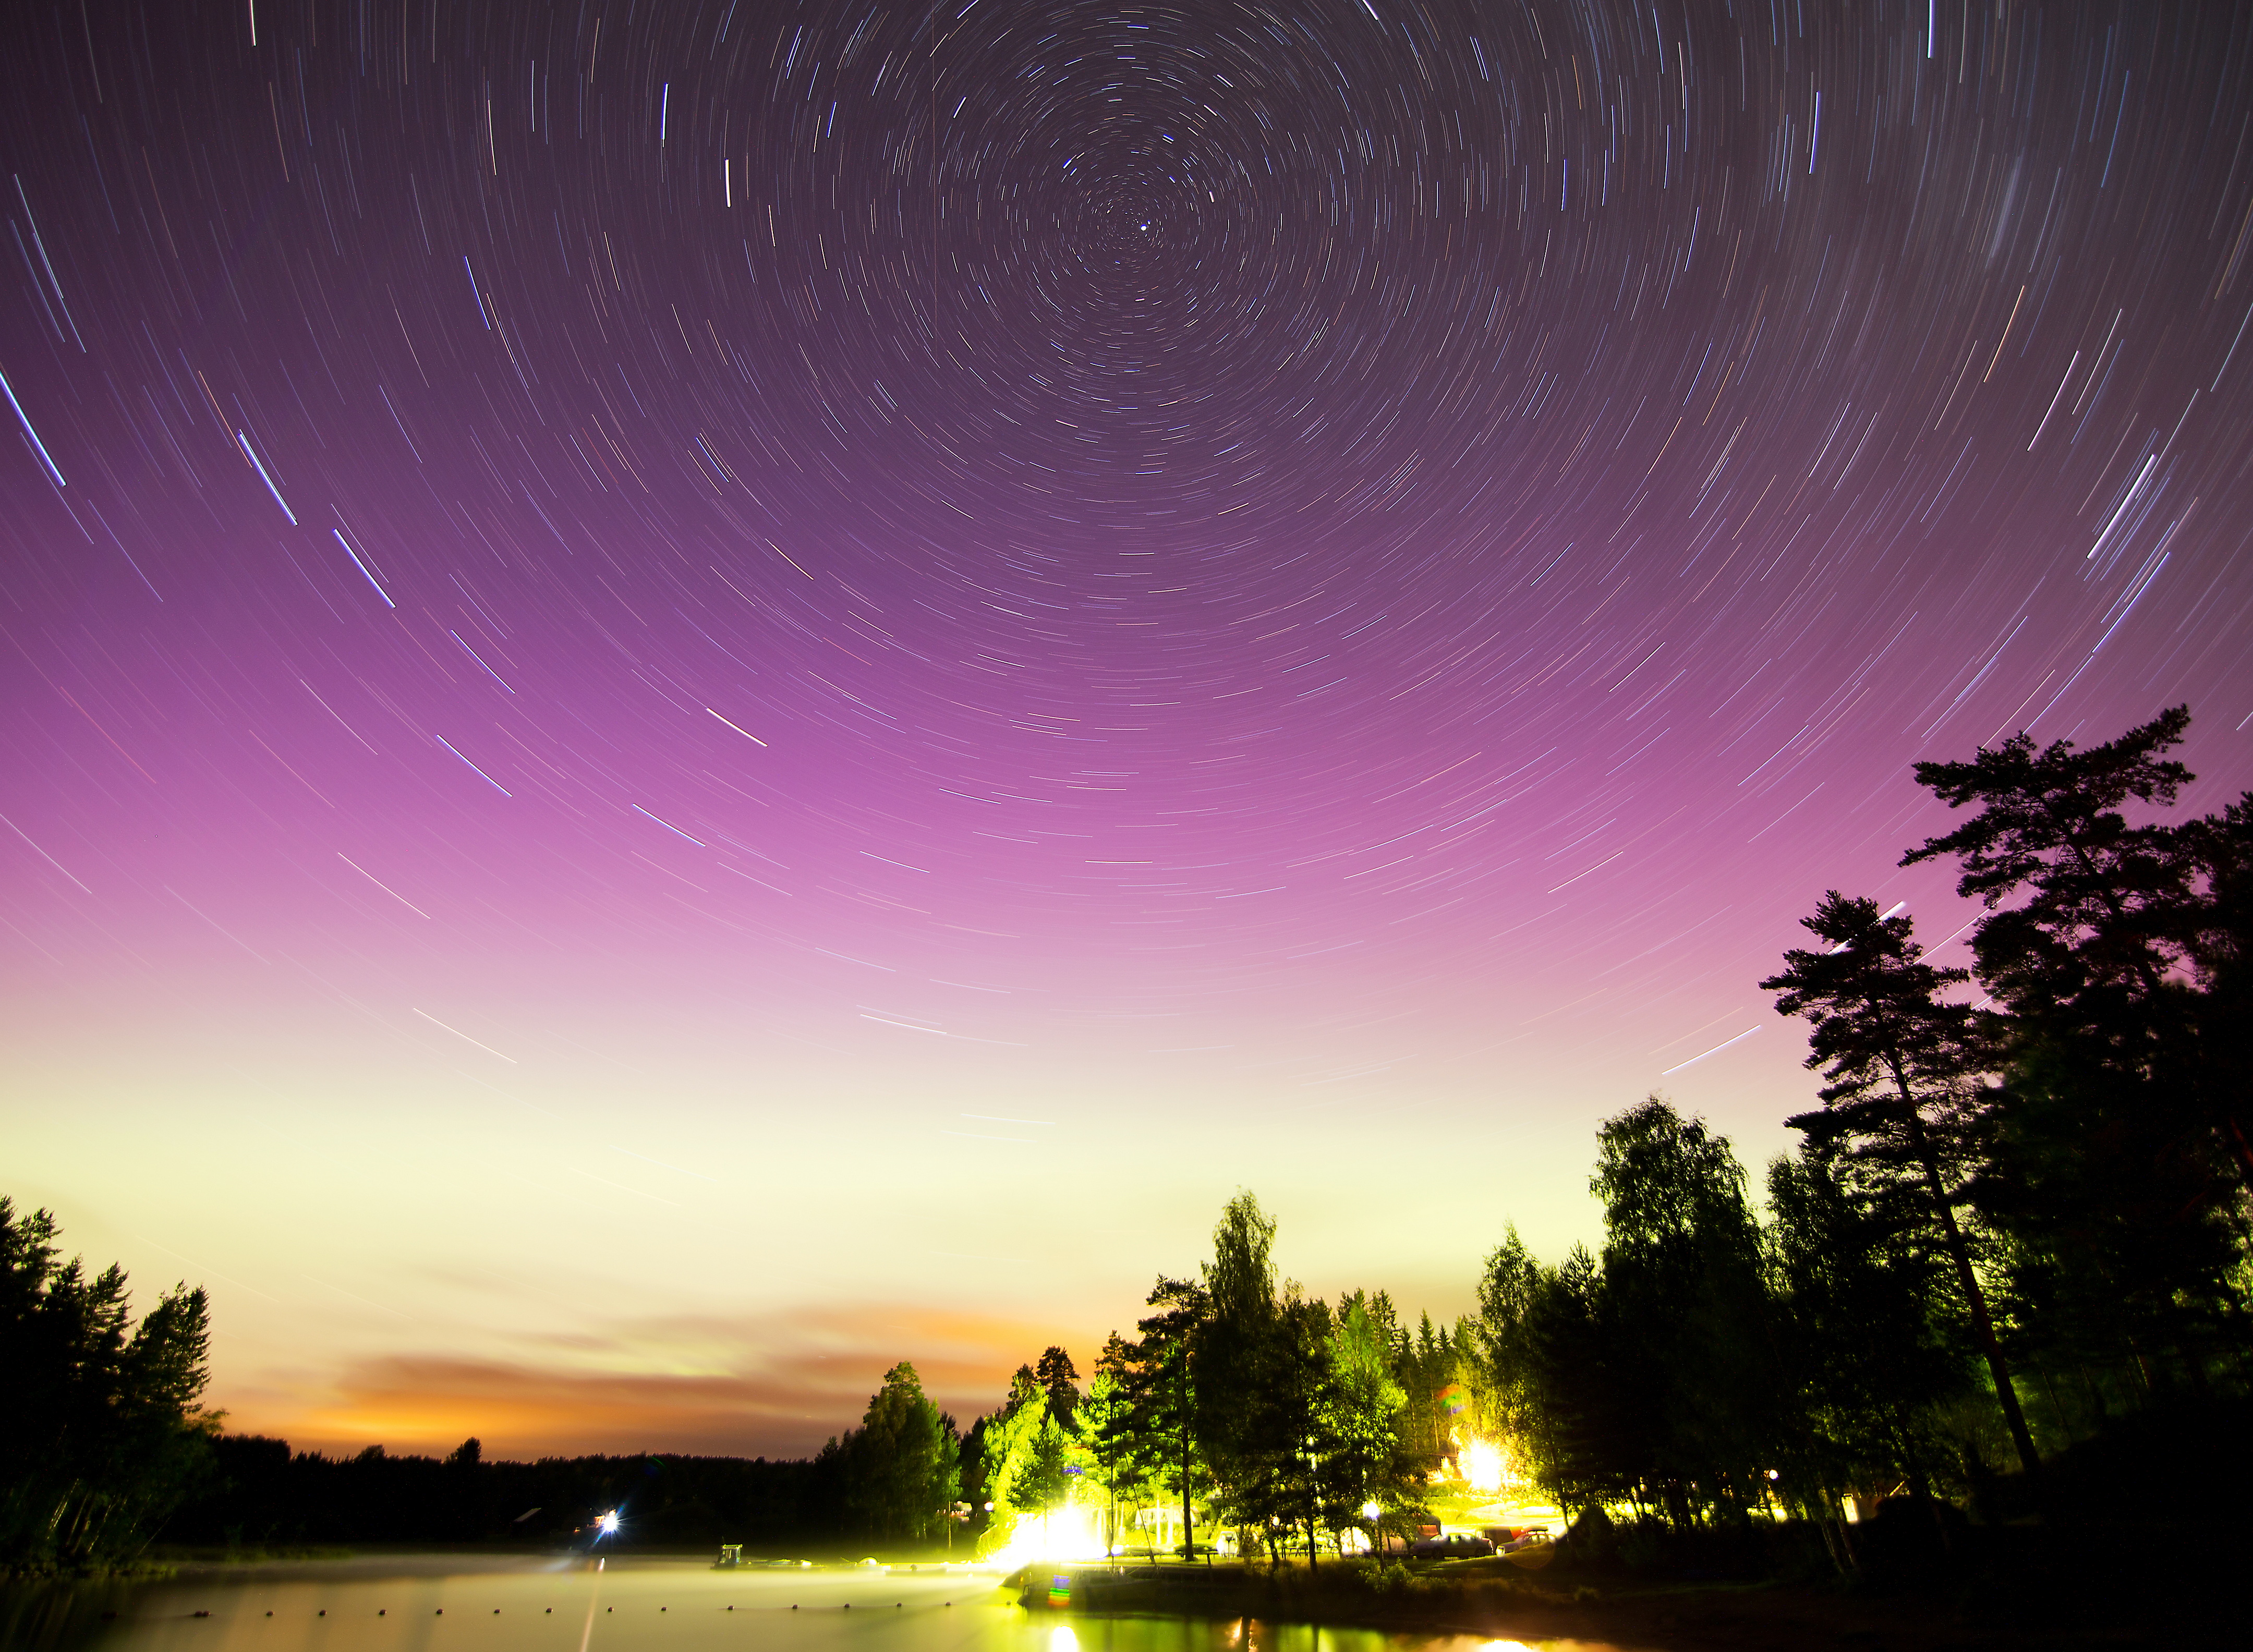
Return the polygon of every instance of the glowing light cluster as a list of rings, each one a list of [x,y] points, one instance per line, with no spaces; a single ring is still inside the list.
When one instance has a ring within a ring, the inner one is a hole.
[[[1459,1454],[1458,1466],[1464,1479],[1473,1490],[1482,1492],[1499,1492],[1507,1479],[1508,1460],[1497,1446],[1482,1439],[1473,1439],[1465,1444]]]
[[[1107,1558],[1107,1550],[1098,1525],[1097,1511],[1087,1506],[1066,1502],[1037,1516],[1022,1517],[1005,1544],[986,1558],[986,1563],[1007,1572],[1030,1563]]]

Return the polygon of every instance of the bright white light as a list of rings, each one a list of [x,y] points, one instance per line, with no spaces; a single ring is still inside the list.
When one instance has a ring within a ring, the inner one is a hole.
[[[1503,1455],[1496,1446],[1484,1441],[1473,1439],[1462,1448],[1458,1460],[1463,1476],[1474,1491],[1492,1492],[1501,1489],[1504,1479],[1505,1467]]]
[[[1085,1505],[1064,1504],[1039,1516],[1020,1516],[1005,1547],[986,1557],[984,1564],[1008,1571],[1032,1562],[1080,1560],[1106,1558],[1106,1546],[1098,1528],[1098,1510]]]
[[[606,1536],[614,1535],[619,1530],[620,1520],[617,1511],[610,1510],[601,1515],[596,1522],[600,1534]]]

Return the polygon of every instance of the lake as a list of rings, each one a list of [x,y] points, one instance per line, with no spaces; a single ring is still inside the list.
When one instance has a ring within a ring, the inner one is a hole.
[[[0,1602],[0,1641],[12,1652],[1615,1652],[1593,1642],[1501,1641],[1231,1621],[1060,1618],[1017,1607],[990,1573],[866,1567],[715,1570],[702,1561],[617,1558],[593,1570],[583,1560],[448,1556],[372,1557],[187,1571],[164,1582],[20,1593]]]

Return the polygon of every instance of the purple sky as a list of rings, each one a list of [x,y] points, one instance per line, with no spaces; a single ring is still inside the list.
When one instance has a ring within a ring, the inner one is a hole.
[[[1585,1183],[1594,1123],[1658,1086],[1730,1133],[1756,1172],[1810,1091],[1801,1040],[1754,989],[1826,886],[1907,901],[1931,940],[1966,922],[1943,868],[1893,868],[1940,819],[1908,771],[2012,731],[2097,741],[2187,699],[2198,810],[2253,784],[2247,549],[2253,401],[2253,19],[2229,5],[1397,4],[498,4],[176,3],[14,13],[0,59],[8,446],[0,456],[0,1033],[7,1191],[151,1291],[185,1275],[217,1295],[216,1404],[303,1445],[800,1451],[852,1418],[891,1360],[910,1356],[961,1416],[991,1404],[1018,1360],[1131,1325],[1153,1274],[1193,1267],[1222,1202],[1247,1185],[1280,1217],[1280,1263],[1320,1293],[1366,1285],[1452,1316],[1508,1219],[1550,1257],[1597,1231]]]

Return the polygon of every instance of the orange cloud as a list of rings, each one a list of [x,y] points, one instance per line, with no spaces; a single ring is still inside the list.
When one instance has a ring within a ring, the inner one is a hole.
[[[392,1452],[444,1452],[475,1434],[489,1458],[647,1451],[772,1456],[803,1456],[859,1418],[886,1369],[903,1358],[913,1363],[929,1395],[963,1423],[998,1403],[1015,1369],[1061,1336],[1056,1327],[910,1307],[808,1309],[754,1321],[679,1316],[527,1340],[516,1354],[485,1356],[408,1351],[351,1364],[300,1406],[235,1408],[229,1428],[283,1435],[297,1448],[349,1453],[378,1442]]]

